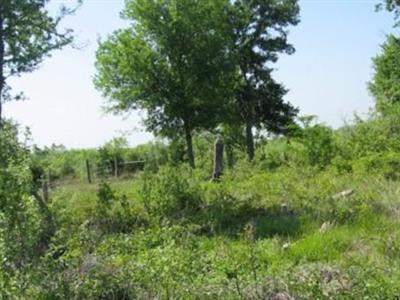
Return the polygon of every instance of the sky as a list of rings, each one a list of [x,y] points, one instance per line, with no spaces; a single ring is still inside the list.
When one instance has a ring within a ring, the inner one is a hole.
[[[295,27],[290,28],[289,40],[297,50],[292,56],[282,55],[275,67],[275,78],[284,85],[289,91],[285,99],[299,108],[301,115],[317,115],[319,121],[336,128],[352,120],[354,113],[365,116],[374,103],[367,89],[367,83],[373,76],[372,58],[380,52],[380,47],[389,33],[394,32],[392,15],[385,12],[374,12],[377,1],[361,0],[300,0],[301,12],[301,23]],[[124,0],[85,0],[83,5],[75,15],[69,17],[63,22],[62,26],[74,29],[77,37],[76,43],[80,49],[68,47],[54,53],[33,73],[12,79],[9,83],[15,92],[23,91],[29,99],[24,101],[6,103],[4,107],[5,116],[15,119],[22,125],[30,128],[34,143],[40,146],[55,144],[62,144],[69,148],[99,147],[114,137],[124,135],[132,146],[151,141],[154,137],[145,131],[141,122],[143,113],[133,112],[126,116],[117,116],[106,114],[103,108],[107,102],[94,87],[93,78],[95,71],[95,54],[98,38],[104,39],[115,30],[127,26],[127,22],[118,16],[124,5]],[[58,5],[69,1],[53,0],[49,9],[53,12]]]

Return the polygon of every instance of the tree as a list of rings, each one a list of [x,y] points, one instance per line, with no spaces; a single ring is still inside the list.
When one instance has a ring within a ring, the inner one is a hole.
[[[0,3],[0,125],[2,121],[2,103],[13,98],[20,98],[21,95],[14,97],[10,94],[10,87],[6,84],[9,77],[22,75],[22,73],[31,72],[37,68],[44,58],[49,55],[51,51],[58,49],[72,42],[72,31],[67,29],[63,32],[58,31],[57,27],[65,15],[70,14],[75,11],[62,6],[59,16],[53,18],[45,8],[49,0],[1,0]]]
[[[231,23],[233,27],[235,40],[233,52],[235,53],[238,75],[233,106],[235,110],[233,115],[237,117],[229,121],[243,124],[245,129],[247,153],[250,160],[254,158],[254,145],[253,128],[264,128],[270,131],[278,133],[283,132],[285,126],[291,123],[298,110],[282,100],[287,91],[271,77],[273,69],[267,64],[276,62],[280,53],[292,54],[295,50],[287,41],[287,32],[285,28],[290,25],[296,25],[299,21],[299,7],[296,0],[273,1],[269,0],[236,0],[233,4],[233,8],[231,16]]]
[[[105,41],[100,43],[97,55],[95,85],[109,100],[108,111],[122,113],[139,108],[147,113],[144,123],[148,129],[157,135],[165,136],[171,138],[184,137],[186,141],[188,162],[193,168],[195,164],[192,142],[192,136],[195,130],[213,129],[216,125],[218,117],[223,111],[227,92],[232,89],[228,87],[232,82],[227,75],[232,67],[229,60],[230,42],[232,38],[226,12],[229,5],[229,0],[128,0],[123,14],[125,18],[133,21],[130,28],[116,31]]]
[[[393,12],[395,16],[395,20],[396,20],[395,26],[399,26],[400,24],[398,21],[398,20],[400,17],[400,0],[384,0],[384,3],[381,3],[377,5],[377,10],[381,10],[383,8],[390,12]]]
[[[383,52],[373,59],[375,73],[372,81],[369,86],[371,92],[375,98],[377,111],[385,116],[394,104],[400,104],[400,39],[392,35],[389,35],[385,44],[382,46]]]

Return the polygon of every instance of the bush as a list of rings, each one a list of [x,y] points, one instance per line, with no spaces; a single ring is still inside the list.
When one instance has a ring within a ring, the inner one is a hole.
[[[33,183],[29,165],[29,152],[27,146],[18,139],[19,134],[17,126],[9,122],[3,122],[0,132],[0,241],[0,278],[2,278],[0,285],[0,298],[6,297],[13,284],[13,276],[23,269],[27,264],[35,260],[38,254],[38,247],[44,230],[42,221],[43,215],[43,206],[40,206],[40,198],[32,196],[38,191]]]
[[[363,173],[367,173],[382,174],[385,178],[393,180],[398,180],[400,173],[400,153],[394,152],[386,152],[384,153],[376,153],[365,156],[357,160],[353,163],[355,172]]]
[[[147,211],[150,215],[155,216],[161,219],[166,218],[172,221],[189,215],[198,210],[201,205],[201,200],[198,188],[191,180],[192,178],[191,171],[185,167],[175,168],[177,167],[162,167],[157,174],[152,175],[148,172],[144,172],[142,176],[141,191],[142,200]]]
[[[332,129],[322,124],[311,125],[315,117],[304,117],[300,119],[303,123],[303,129],[301,130],[295,135],[294,140],[300,143],[305,146],[308,164],[312,166],[316,166],[320,168],[323,168],[330,164],[331,161],[336,154],[336,150],[333,133]]]

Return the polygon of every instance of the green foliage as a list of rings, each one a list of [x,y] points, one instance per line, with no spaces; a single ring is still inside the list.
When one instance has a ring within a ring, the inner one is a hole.
[[[296,165],[309,166],[319,168],[324,168],[330,166],[335,158],[339,155],[338,142],[335,137],[335,132],[329,127],[323,124],[317,123],[313,124],[315,117],[300,117],[301,126],[295,125],[291,130],[289,138],[279,137],[269,140],[257,154],[258,159],[260,160],[263,166],[271,170],[287,165]]]
[[[400,75],[399,67],[400,51],[400,42],[396,36],[389,35],[386,42],[382,47],[383,53],[379,55],[373,60],[375,72],[374,77],[370,85],[370,89],[375,98],[377,111],[385,115],[390,109],[393,104],[399,103],[400,99],[400,87],[399,83]]]
[[[383,154],[378,153],[363,157],[358,160],[354,163],[354,168],[356,172],[370,172],[380,174],[384,176],[389,179],[395,180],[399,179],[400,171],[400,153],[396,152],[387,152]]]
[[[278,168],[287,164],[290,160],[294,161],[296,159],[292,156],[297,156],[294,148],[292,143],[289,143],[287,139],[281,138],[282,139],[277,139],[269,142],[261,148],[260,148],[256,154],[256,159],[260,161],[260,165],[264,168],[270,170],[274,170]],[[291,157],[288,157],[290,153]]]
[[[272,69],[270,65],[278,60],[278,53],[285,53],[290,54],[294,52],[293,46],[288,43],[286,28],[291,25],[296,25],[299,21],[299,8],[297,0],[273,1],[246,1],[238,0],[233,2],[231,19],[234,35],[234,41],[232,50],[233,61],[238,71],[237,78],[235,82],[234,100],[225,117],[225,123],[237,125],[239,123],[246,127],[246,143],[249,160],[254,158],[254,143],[252,133],[253,127],[261,128],[263,127],[272,132],[282,133],[288,125],[292,123],[297,111],[291,104],[282,101],[286,91],[282,84],[278,84],[272,77]]]
[[[5,80],[11,76],[18,76],[22,73],[31,72],[36,69],[43,59],[53,51],[62,47],[72,42],[73,38],[72,31],[68,29],[63,32],[58,30],[58,26],[62,19],[67,15],[74,11],[63,6],[58,17],[52,17],[46,9],[46,5],[49,1],[39,0],[3,0],[0,4],[0,122],[1,120],[1,102],[12,99],[10,93],[10,89]],[[21,94],[17,98],[21,98]]]
[[[99,227],[100,230],[106,233],[124,233],[129,232],[138,227],[140,227],[148,223],[146,218],[135,214],[134,208],[132,206],[132,201],[129,200],[126,194],[117,194],[107,182],[103,181],[99,185],[97,192],[97,201],[95,222]]]
[[[178,133],[171,141],[151,143],[133,148],[129,147],[124,139],[116,138],[97,150],[68,150],[61,146],[30,150],[18,138],[18,128],[5,122],[0,133],[0,299],[330,299],[395,299],[400,293],[399,196],[400,160],[399,127],[400,105],[381,96],[387,91],[396,96],[396,63],[376,58],[377,74],[372,89],[376,89],[378,111],[371,114],[366,120],[356,117],[354,122],[336,130],[315,121],[314,117],[303,117],[283,131],[264,122],[257,140],[259,146],[254,161],[245,160],[243,123],[228,123],[218,128],[235,160],[217,182],[210,181],[215,133],[199,131],[209,126],[215,130],[215,115],[203,124],[198,105],[212,105],[207,88],[219,90],[198,72],[204,67],[205,75],[221,62],[199,67],[211,58],[220,59],[220,54],[207,52],[211,42],[217,48],[226,42],[214,29],[234,25],[246,28],[240,37],[249,37],[249,45],[244,41],[237,46],[255,81],[263,76],[266,86],[252,85],[249,92],[244,81],[235,87],[258,101],[251,112],[263,115],[275,97],[283,95],[272,79],[265,63],[275,61],[281,51],[292,51],[286,40],[285,26],[297,23],[297,1],[292,1],[152,1],[127,1],[125,16],[138,22],[134,27],[117,32],[99,47],[100,65],[105,73],[96,79],[115,84],[103,86],[118,109],[150,107],[155,115],[149,117],[154,126],[168,125],[167,129]],[[123,176],[94,184],[69,179],[85,178],[84,160],[89,159],[95,169],[115,159],[120,162],[145,160],[145,167],[134,176]],[[195,114],[190,133],[202,133],[188,140],[182,132],[185,115],[171,114],[169,109],[186,111],[183,100]],[[44,203],[39,190],[50,171],[51,180],[58,179],[57,186],[51,187],[49,203]],[[183,162],[190,159],[184,145],[189,142],[198,154],[198,169],[184,167]],[[265,31],[273,26],[278,34],[266,36],[256,30]],[[263,129],[288,134],[265,137]],[[222,19],[228,11],[233,22],[225,24]],[[160,86],[155,80],[158,74],[168,82]],[[275,95],[266,95],[261,92],[267,85]],[[175,61],[183,53],[192,54],[181,61]],[[181,80],[178,75],[182,69],[187,76]],[[390,61],[398,49],[390,49]],[[223,84],[230,81],[220,72]],[[190,49],[194,41],[199,48]],[[168,108],[161,103],[176,105]],[[258,17],[270,13],[270,18]]]
[[[383,3],[379,3],[377,6],[377,10],[382,10],[380,9],[385,8],[387,11],[392,12],[394,13],[395,19],[396,21],[395,26],[399,26],[399,24],[398,20],[400,16],[400,1],[398,0],[384,0]]]
[[[93,162],[97,162],[99,159],[99,153],[94,149],[70,150],[61,145],[53,145],[50,147],[45,147],[42,149],[34,147],[32,155],[32,162],[31,166],[41,177],[45,178],[49,177],[51,181],[58,180],[62,180],[82,178],[86,178],[85,162],[86,158]]]
[[[123,163],[124,159],[123,155],[128,146],[126,139],[119,137],[121,138],[115,138],[108,142],[103,146],[99,148],[98,152],[99,156],[98,162],[98,166],[100,166],[99,174],[102,176],[108,175],[109,176],[115,174],[115,161],[118,163]]]
[[[84,184],[64,186],[54,191],[50,208],[57,221],[58,229],[51,246],[39,262],[23,276],[10,277],[8,286],[19,286],[24,282],[30,282],[20,292],[21,298],[42,299],[118,299],[156,298],[195,299],[203,298],[254,299],[272,298],[285,294],[295,298],[335,299],[373,297],[394,297],[400,291],[397,282],[399,272],[394,263],[400,259],[396,237],[399,190],[394,177],[387,179],[381,174],[385,167],[376,164],[374,171],[360,167],[345,173],[337,173],[332,164],[311,166],[306,146],[320,131],[332,138],[332,133],[323,126],[310,124],[299,129],[298,134],[288,140],[281,137],[264,145],[266,153],[284,151],[287,156],[286,160],[258,156],[252,164],[243,159],[239,160],[233,169],[227,170],[218,183],[212,183],[205,175],[209,166],[196,170],[181,166],[163,166],[155,170],[144,170],[136,178],[102,183],[98,186]],[[205,138],[195,143],[203,152],[213,143]],[[340,197],[334,195],[348,188],[354,189],[353,195]]]
[[[13,124],[9,122],[4,122],[0,131],[0,239],[0,275],[1,280],[0,298],[6,297],[11,291],[13,287],[13,275],[17,274],[21,269],[34,260],[37,255],[37,247],[41,236],[42,228],[42,215],[36,199],[33,196],[36,190],[33,184],[29,167],[29,152],[25,144],[20,142],[18,138],[18,128]]]
[[[311,125],[313,117],[300,118],[303,123],[303,129],[299,133],[294,139],[294,141],[297,141],[304,145],[306,149],[306,153],[308,162],[311,166],[324,167],[328,166],[335,155],[335,143],[332,129],[322,124]]]
[[[101,182],[98,186],[79,183],[61,186],[53,191],[50,209],[58,227],[50,246],[40,260],[32,262],[34,269],[23,267],[24,273],[0,273],[7,282],[7,290],[19,289],[22,298],[97,299],[175,298],[180,299],[219,298],[238,299],[266,299],[285,295],[301,299],[392,298],[399,294],[397,262],[400,258],[397,240],[399,158],[397,112],[394,106],[387,116],[371,115],[368,120],[357,119],[353,124],[334,130],[307,117],[301,119],[301,124],[292,127],[288,137],[274,136],[261,140],[254,162],[247,162],[242,148],[235,148],[236,164],[231,168],[227,168],[218,183],[210,182],[214,135],[205,133],[195,138],[193,145],[202,156],[198,160],[200,168],[193,170],[183,166],[181,159],[174,159],[178,144],[148,144],[133,149],[112,141],[103,148],[124,160],[155,157],[154,167],[147,167],[136,176]],[[53,153],[36,153],[33,158],[54,166],[48,156],[55,158]],[[58,160],[64,155],[79,155],[65,150],[59,150]],[[101,157],[95,150],[89,155]],[[350,188],[352,193],[340,193]],[[6,245],[0,243],[3,254]]]
[[[388,168],[391,160],[395,158],[400,149],[399,139],[400,131],[398,120],[400,106],[394,103],[389,111],[388,109],[385,116],[374,114],[371,115],[368,120],[363,120],[357,117],[353,125],[343,127],[335,132],[336,151],[337,156],[334,160],[338,165],[342,165],[347,170],[357,169],[361,167],[367,170],[373,171],[374,170],[379,173],[385,169],[385,172],[389,171]],[[375,167],[371,168],[374,160],[376,160]],[[387,163],[384,163],[385,159]]]
[[[111,204],[111,200],[112,201],[116,199],[116,197],[113,190],[111,188],[107,183],[103,181],[104,182],[100,183],[97,195],[99,202],[100,206],[103,207],[109,208]]]
[[[225,0],[211,1],[146,1],[136,0],[126,2],[124,17],[134,21],[131,28],[117,31],[105,41],[100,43],[97,55],[97,74],[95,80],[96,85],[110,101],[109,110],[120,113],[135,109],[141,109],[147,112],[145,123],[148,129],[155,133],[172,138],[178,137],[185,138],[187,149],[187,158],[191,166],[194,167],[192,136],[195,131],[215,129],[220,122],[232,127],[243,125],[247,126],[248,149],[250,159],[254,157],[252,127],[265,128],[273,132],[284,132],[286,126],[292,122],[297,110],[281,99],[286,92],[282,85],[275,82],[271,76],[272,70],[268,64],[276,62],[279,53],[293,53],[294,49],[287,41],[286,26],[298,24],[299,7],[296,0],[287,0],[282,2],[260,1],[238,1],[230,2]]]
[[[119,172],[121,176],[128,175],[132,175],[146,167],[146,169],[156,172],[160,166],[170,163],[173,159],[172,151],[169,150],[170,146],[160,141],[153,142],[133,147],[129,146],[124,138],[118,137],[106,143],[98,149],[67,149],[61,145],[54,145],[42,148],[34,147],[31,159],[31,163],[30,167],[37,178],[47,178],[58,183],[64,183],[68,181],[87,181],[87,176],[85,160],[89,160],[94,180],[100,180],[106,177],[114,176],[114,159],[116,158],[119,165]]]
[[[227,83],[225,71],[230,65],[226,57],[226,47],[229,42],[230,34],[225,12],[229,2],[225,0],[211,1],[148,1],[136,0],[126,2],[126,7],[123,14],[126,19],[132,20],[134,25],[127,29],[117,31],[105,41],[100,43],[97,53],[97,74],[95,80],[96,87],[110,100],[109,109],[116,112],[124,112],[134,109],[141,109],[147,112],[145,124],[150,131],[163,136],[174,137],[178,135],[185,138],[187,143],[189,164],[194,165],[191,137],[194,130],[215,128],[218,113],[223,107]]]
[[[57,297],[61,299],[95,299],[108,297],[112,299],[130,299],[151,297],[184,299],[211,298],[221,297],[226,298],[267,299],[283,293],[298,298],[316,298],[337,299],[359,297],[393,297],[399,290],[395,283],[399,273],[390,267],[398,258],[393,230],[396,219],[388,219],[387,211],[381,209],[375,201],[381,202],[380,190],[385,189],[395,199],[398,195],[397,186],[388,185],[385,180],[375,181],[376,177],[365,175],[358,177],[337,177],[333,179],[330,171],[304,171],[282,168],[272,173],[256,170],[248,165],[241,166],[217,184],[202,181],[200,190],[193,186],[198,179],[188,175],[186,168],[162,168],[159,174],[148,173],[141,185],[147,183],[153,188],[149,195],[155,195],[151,202],[153,210],[150,216],[155,222],[147,223],[128,232],[107,231],[92,224],[85,223],[78,227],[67,242],[67,246],[60,258],[47,257],[42,263],[43,272],[48,273],[52,264],[53,276],[37,273],[40,279],[35,289],[29,289],[26,293],[32,298]],[[350,183],[357,189],[356,194],[348,199],[337,199],[331,202],[331,195]],[[118,202],[117,188],[105,184],[100,188],[104,193],[100,198],[111,200],[112,206]],[[194,195],[203,199],[200,206],[191,211],[180,204]],[[121,215],[113,214],[107,203],[107,212],[102,218],[116,221]],[[293,231],[289,228],[294,225],[285,221],[295,219],[301,230]],[[319,230],[320,225],[328,220],[331,225],[323,231]],[[143,201],[129,201],[130,205],[141,206]],[[285,198],[286,206],[277,206],[273,203],[282,203]],[[235,229],[236,235],[227,234]],[[163,222],[159,223],[159,217],[163,215]],[[128,188],[133,182],[125,182]],[[54,253],[60,248],[54,245]],[[176,177],[177,173],[184,176]]]
[[[166,218],[172,221],[177,220],[193,213],[200,209],[201,199],[198,193],[198,187],[194,186],[190,182],[192,177],[191,172],[182,168],[177,168],[165,167],[160,169],[158,173],[154,175],[145,172],[142,177],[141,197],[148,214],[155,216],[161,219]]]

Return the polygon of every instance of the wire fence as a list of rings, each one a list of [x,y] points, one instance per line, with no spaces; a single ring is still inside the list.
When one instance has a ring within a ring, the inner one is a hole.
[[[112,159],[114,160],[108,162],[103,165],[92,165],[89,160],[85,160],[87,182],[90,184],[99,179],[103,179],[113,177],[117,178],[124,175],[128,175],[133,174],[140,170],[143,170],[145,163],[146,162],[141,160],[135,161],[120,161],[116,158]]]
[[[86,170],[86,178],[83,180],[89,184],[91,184],[98,182],[105,179],[110,180],[133,175],[139,171],[144,169],[145,161],[141,160],[135,161],[122,161],[115,158],[101,165],[94,164],[88,160],[84,160],[84,166]],[[54,178],[50,172],[47,173],[40,181],[41,187],[40,195],[44,201],[48,202],[51,191],[60,187],[77,184],[82,184],[82,178]]]

